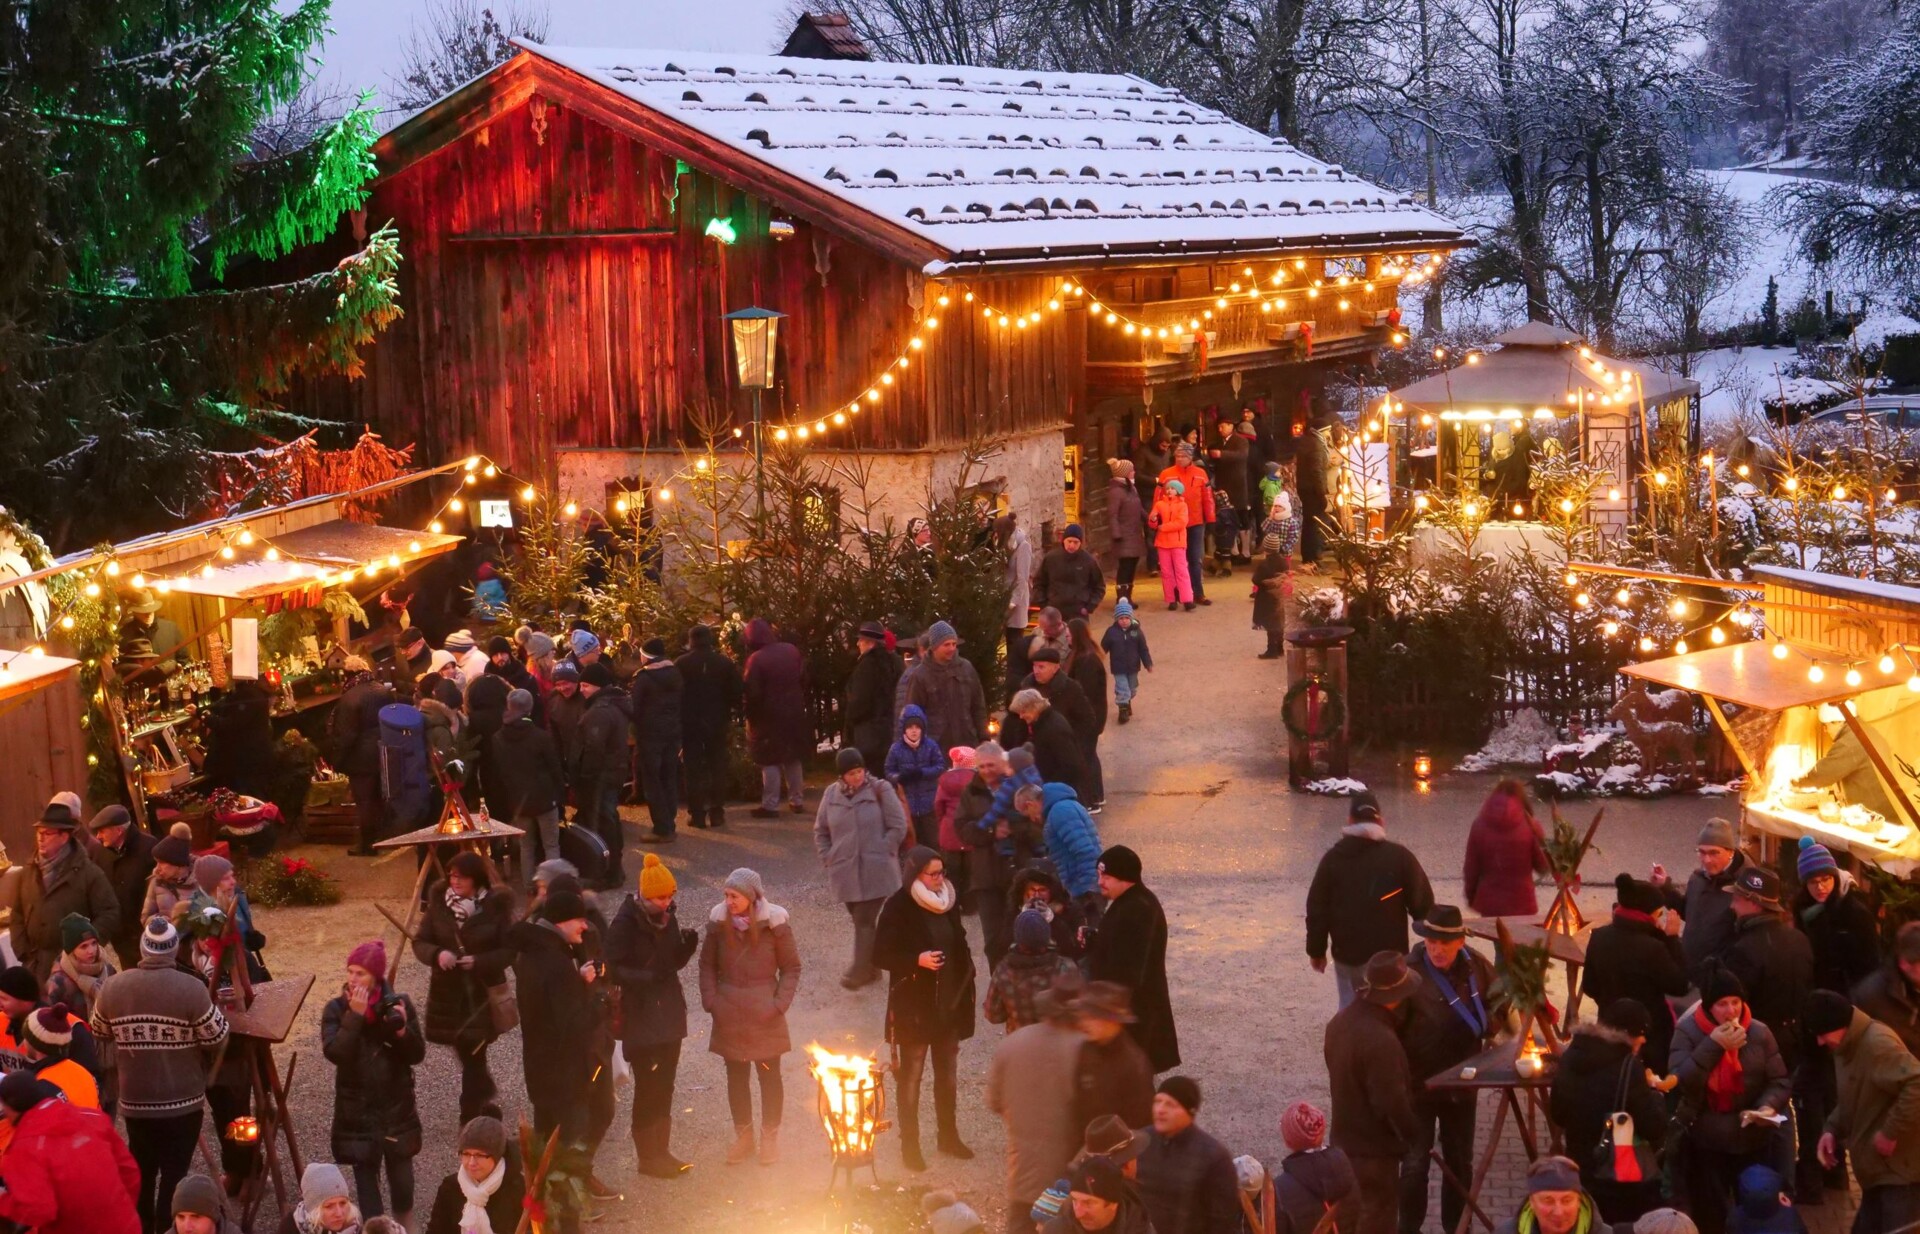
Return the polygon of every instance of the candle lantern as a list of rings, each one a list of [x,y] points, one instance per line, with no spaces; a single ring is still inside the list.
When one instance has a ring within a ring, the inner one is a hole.
[[[1424,750],[1416,750],[1413,759],[1413,773],[1416,781],[1422,784],[1429,782],[1433,774],[1433,762],[1429,753]]]

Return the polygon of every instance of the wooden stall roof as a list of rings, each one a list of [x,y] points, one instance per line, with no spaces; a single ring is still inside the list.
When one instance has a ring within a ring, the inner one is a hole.
[[[1755,565],[1750,570],[1765,583],[1775,583],[1835,598],[1856,600],[1878,605],[1905,607],[1920,613],[1920,588],[1856,578],[1850,576],[1772,565]]]
[[[399,569],[452,550],[462,537],[334,519],[275,537],[269,543],[280,553],[280,560],[223,560],[217,551],[177,564],[183,575],[171,582],[173,591],[236,600],[253,600],[317,585],[320,572],[329,569],[355,569],[376,561]]]
[[[1621,672],[1656,685],[1696,693],[1739,706],[1773,710],[1824,704],[1835,704],[1860,694],[1865,687],[1848,686],[1844,680],[1847,664],[1815,661],[1824,671],[1819,683],[1809,679],[1810,660],[1802,653],[1778,660],[1766,643],[1748,642],[1693,651],[1680,655],[1626,666]]]
[[[1585,396],[1589,415],[1597,410],[1593,399],[1625,389],[1632,391],[1634,407],[1642,397],[1649,406],[1698,392],[1698,384],[1643,363],[1608,357],[1583,347],[1579,335],[1542,323],[1531,323],[1495,337],[1497,347],[1444,373],[1422,379],[1393,392],[1393,397],[1411,408],[1436,412],[1451,410],[1487,413],[1487,418],[1550,411],[1558,418],[1573,414],[1579,406],[1567,396]],[[1639,384],[1605,381],[1604,372],[1634,374]]]
[[[78,661],[48,654],[0,650],[0,703],[52,685],[80,665]]]

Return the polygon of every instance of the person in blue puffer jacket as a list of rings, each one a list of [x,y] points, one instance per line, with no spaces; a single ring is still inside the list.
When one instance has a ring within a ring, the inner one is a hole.
[[[1102,848],[1094,818],[1082,804],[1075,789],[1066,783],[1049,782],[1036,789],[1029,786],[1016,791],[1015,806],[1026,818],[1042,826],[1045,846],[1055,872],[1076,904],[1089,914],[1089,922],[1096,921],[1103,903],[1099,894],[1099,861]]]
[[[897,736],[885,759],[885,777],[904,791],[916,844],[937,849],[938,839],[934,816],[934,803],[940,776],[948,769],[945,754],[927,731],[927,719],[924,711],[918,704],[907,704],[901,711]]]

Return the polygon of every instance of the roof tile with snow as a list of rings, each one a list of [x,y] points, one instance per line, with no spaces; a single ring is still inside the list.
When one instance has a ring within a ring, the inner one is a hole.
[[[821,61],[726,53],[558,47],[518,41],[524,49],[926,240],[952,256],[931,266],[1148,254],[1255,253],[1291,249],[1450,246],[1463,242],[1462,230],[1402,193],[1381,188],[1164,88],[1130,76],[1033,72],[948,65]]]

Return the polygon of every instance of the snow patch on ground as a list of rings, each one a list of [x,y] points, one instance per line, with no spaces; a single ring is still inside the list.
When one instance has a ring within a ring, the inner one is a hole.
[[[1354,778],[1331,777],[1310,781],[1300,786],[1302,791],[1321,795],[1342,796],[1350,796],[1369,791],[1367,784]]]
[[[1539,766],[1545,751],[1560,744],[1559,735],[1540,713],[1532,709],[1523,709],[1514,713],[1506,723],[1495,728],[1483,747],[1460,762],[1455,769],[1466,772],[1489,771],[1511,766]]]

